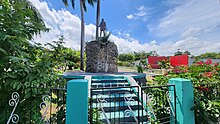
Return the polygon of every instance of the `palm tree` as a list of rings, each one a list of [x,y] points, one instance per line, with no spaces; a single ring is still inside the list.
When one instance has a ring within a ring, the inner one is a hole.
[[[84,13],[83,4],[85,4],[85,1],[84,0],[80,0],[80,4],[81,18],[81,42],[80,57],[81,61],[80,62],[80,70],[82,70],[83,72],[84,68],[84,48],[85,34],[84,18]]]
[[[86,0],[80,0],[80,4],[81,20],[81,42],[80,57],[80,70],[82,70],[83,72],[84,68],[84,46],[85,36],[85,32],[84,17],[84,11],[87,11],[86,6]],[[98,0],[87,0],[88,3],[93,6],[95,4],[92,4]],[[75,0],[71,0],[73,10],[75,7]],[[68,0],[62,0],[65,5],[68,6]]]
[[[97,11],[96,15],[97,13],[96,18],[96,39],[98,39],[98,30],[100,18],[100,0],[98,0],[97,3]]]

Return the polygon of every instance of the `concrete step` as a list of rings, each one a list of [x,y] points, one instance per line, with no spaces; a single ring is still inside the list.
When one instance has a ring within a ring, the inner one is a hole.
[[[129,93],[132,94],[130,93],[134,93],[134,90],[133,92],[131,88],[120,88],[114,89],[116,88],[112,89],[98,89],[96,90],[92,89],[92,95],[101,95],[99,94],[103,95],[107,95],[120,94],[121,95]]]
[[[133,111],[133,115],[131,112],[130,115],[126,112],[128,111],[124,111],[110,112],[105,112],[105,114],[108,118],[109,120],[113,121],[115,119],[119,120],[120,118],[120,122],[124,122],[122,121],[129,122],[135,122],[135,118],[134,120],[135,116],[138,120],[138,110],[133,110],[132,113]],[[146,122],[147,120],[147,113],[145,112],[142,113],[142,111],[139,111],[139,117],[145,120]],[[100,115],[101,120],[105,120],[105,117],[102,112]],[[143,117],[142,115],[143,113]]]
[[[91,87],[92,88],[100,88],[113,87],[124,87],[122,86],[127,87],[131,85],[127,83],[102,83],[104,84],[98,83],[93,83]]]
[[[90,82],[95,83],[120,83],[124,82],[126,83],[129,82],[125,79],[108,79],[110,80],[102,79],[92,79],[92,81]]]
[[[110,106],[103,106],[103,108],[105,111],[106,112],[115,112],[124,111],[130,108],[126,105],[122,105],[124,106],[118,104],[118,105],[111,104],[114,106],[108,105]],[[138,109],[138,105],[133,105],[135,106],[131,106],[129,107],[133,110],[140,110],[141,113],[142,109],[144,111],[142,107],[141,105],[140,107],[140,104]],[[99,109],[100,108],[100,104],[93,104],[93,108],[98,108]]]
[[[110,102],[116,103],[117,102],[126,102],[124,97],[123,96],[125,95],[120,95],[122,96],[118,95],[117,96],[115,95],[109,95],[111,96],[105,95],[104,97],[103,95],[101,99],[103,99],[107,102],[109,103]],[[98,99],[101,97],[98,96],[93,96],[92,100],[91,98],[92,102],[93,103],[98,103]],[[135,95],[134,97],[134,94],[131,94],[131,96],[129,96],[129,98],[135,101],[138,101],[138,99]]]

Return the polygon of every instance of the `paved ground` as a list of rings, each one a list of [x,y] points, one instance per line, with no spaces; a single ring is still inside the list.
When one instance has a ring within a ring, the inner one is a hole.
[[[80,71],[67,71],[69,72],[65,72],[64,75],[64,76],[68,76],[66,77],[71,76],[72,78],[72,76],[74,77],[81,76],[85,77],[83,76],[136,76],[134,77],[138,76],[145,77],[146,75],[142,73],[132,72],[125,72],[111,73],[92,73]]]
[[[97,76],[105,76],[103,75],[107,76],[105,75],[109,76],[113,76],[118,75],[116,76],[122,75],[126,75],[133,76],[142,75],[141,73],[137,73],[137,69],[136,67],[132,67],[118,66],[118,73],[111,74],[107,73],[91,73],[83,72],[78,70],[70,71],[63,73],[66,75],[71,75],[69,76],[73,75],[78,76],[76,75],[81,76],[88,76],[88,75],[92,76],[96,75]],[[153,81],[153,75],[158,75],[155,73],[159,73],[154,70],[153,72],[145,71],[144,70],[144,74],[146,74],[147,81]]]
[[[128,67],[122,66],[118,66],[118,71],[121,72],[137,72],[137,71],[136,67]]]

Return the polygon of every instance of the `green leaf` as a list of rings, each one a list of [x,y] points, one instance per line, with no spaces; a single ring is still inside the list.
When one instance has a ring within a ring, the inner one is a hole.
[[[4,49],[0,48],[0,52],[6,55],[7,55],[7,53]]]
[[[31,83],[27,81],[24,83],[24,86],[28,88],[29,87],[31,86]]]
[[[7,76],[10,78],[17,78],[17,75],[13,73],[7,73]]]
[[[16,87],[21,83],[17,81],[13,83],[13,89],[14,89],[18,88]]]
[[[17,86],[16,90],[18,90],[24,85],[21,83],[19,83]]]
[[[13,80],[11,81],[6,81],[6,83],[5,81],[6,87],[9,83],[11,88],[12,87],[14,90],[14,84],[15,84],[19,81],[17,80]]]
[[[31,88],[27,88],[26,90],[25,88],[25,95],[31,92]]]
[[[31,92],[27,92],[29,93],[25,94],[24,99],[26,99],[30,98],[31,94]]]
[[[6,36],[3,38],[3,42],[4,41],[11,36],[7,35],[4,35]]]

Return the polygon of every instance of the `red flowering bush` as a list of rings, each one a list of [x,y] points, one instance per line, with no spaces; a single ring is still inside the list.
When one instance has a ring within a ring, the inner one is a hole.
[[[200,61],[195,64],[199,65],[204,65],[204,62],[202,61]]]
[[[203,76],[206,77],[212,78],[213,75],[212,72],[204,72]]]
[[[209,59],[204,63],[207,65],[208,65],[212,64],[212,60],[210,59]]]
[[[208,91],[209,89],[210,88],[200,86],[196,87],[201,91]]]
[[[192,82],[194,86],[195,105],[194,109],[196,118],[196,123],[209,123],[211,122],[216,123],[218,117],[219,119],[220,115],[220,97],[219,93],[220,89],[220,67],[219,63],[212,63],[212,59],[209,59],[205,62],[200,61],[188,67],[186,66],[175,67],[171,70],[165,75],[155,77],[155,81],[156,81],[161,85],[166,85],[166,84],[170,78],[181,78],[190,79]]]
[[[219,65],[219,63],[217,61],[215,64],[214,62],[214,67],[220,66]]]

